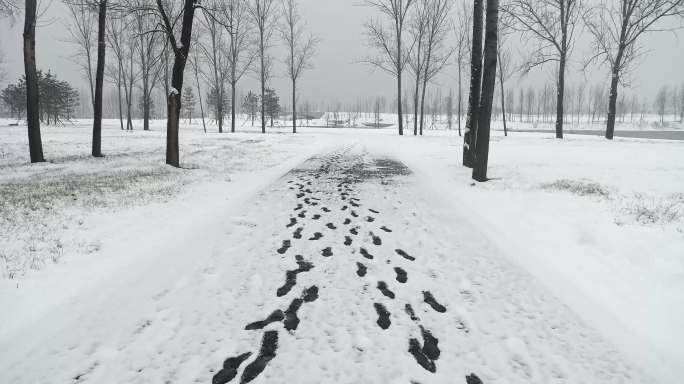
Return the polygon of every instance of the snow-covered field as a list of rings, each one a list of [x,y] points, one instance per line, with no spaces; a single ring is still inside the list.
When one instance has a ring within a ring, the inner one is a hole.
[[[494,134],[489,183],[474,185],[461,165],[461,142],[455,132],[427,131],[425,137],[397,137],[394,130],[305,129],[291,136],[283,126],[268,133],[204,134],[198,125],[181,129],[181,170],[165,167],[163,122],[155,122],[152,132],[121,132],[109,121],[103,139],[104,159],[89,159],[89,124],[42,129],[47,164],[28,165],[25,127],[4,127],[0,121],[0,309],[0,382],[210,382],[228,357],[254,353],[238,370],[252,366],[262,340],[278,338],[277,352],[258,380],[265,382],[443,382],[475,372],[485,383],[678,382],[684,374],[684,168],[684,142],[626,139],[609,142],[596,137],[570,136],[562,142],[542,133],[516,133],[507,138]],[[245,331],[245,325],[285,310],[304,293],[297,330],[285,318],[286,333],[277,320],[260,331]],[[415,338],[436,368],[432,374],[409,351],[409,340]],[[440,359],[430,358],[423,328],[439,339]],[[378,178],[377,164],[396,169],[395,161],[410,170]],[[378,302],[389,312],[392,326],[385,330],[378,326]],[[296,284],[281,297],[275,294],[297,265]],[[422,292],[429,292],[447,309],[443,314],[424,302]],[[382,281],[397,297],[391,300],[376,287]],[[396,248],[416,257],[415,262],[401,257]],[[401,283],[396,267],[408,274],[408,281]],[[409,317],[403,304],[410,304],[416,315]],[[346,214],[357,204],[358,217]],[[361,246],[376,258],[363,257]],[[367,269],[361,277],[359,262]]]

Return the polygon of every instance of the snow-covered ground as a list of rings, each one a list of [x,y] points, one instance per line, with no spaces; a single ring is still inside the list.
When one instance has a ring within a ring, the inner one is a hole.
[[[561,143],[547,134],[516,133],[505,139],[497,133],[492,140],[490,183],[473,185],[460,163],[461,143],[455,132],[427,131],[425,137],[397,137],[394,130],[303,129],[297,136],[280,127],[271,133],[204,134],[198,125],[181,129],[181,171],[163,166],[163,122],[155,122],[152,132],[121,132],[109,121],[102,141],[106,159],[89,159],[89,130],[86,122],[75,127],[43,128],[47,164],[27,165],[25,128],[0,128],[0,203],[2,270],[0,285],[0,382],[205,382],[230,376],[232,363],[225,358],[253,353],[235,372],[245,380],[267,362],[258,382],[465,382],[464,376],[474,372],[486,383],[643,382],[678,383],[684,371],[684,218],[684,143],[628,139],[610,142],[594,137],[570,136]],[[275,321],[261,329],[245,330],[246,325],[271,315]],[[385,331],[376,321],[386,309],[391,325]],[[445,308],[424,302],[426,291]],[[296,278],[292,287],[285,283],[288,269]],[[292,312],[301,320],[294,330]],[[398,248],[416,260],[404,258]]]

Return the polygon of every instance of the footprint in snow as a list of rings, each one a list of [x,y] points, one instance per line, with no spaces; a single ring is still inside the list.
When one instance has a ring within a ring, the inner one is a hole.
[[[396,273],[396,280],[401,283],[406,283],[407,281],[407,272],[401,268],[399,267],[395,267],[394,269]]]
[[[307,240],[314,241],[321,239],[324,236],[319,232],[315,232],[313,236]]]
[[[374,234],[373,232],[369,232],[369,234],[372,238],[373,244],[377,246],[380,246],[382,243],[382,241],[380,237],[375,235]]]
[[[247,352],[238,356],[229,358],[224,361],[223,367],[220,371],[216,373],[212,379],[212,384],[226,384],[235,378],[237,374],[237,371],[241,364],[249,358],[252,354],[251,352]]]
[[[284,255],[291,246],[291,241],[289,240],[283,240],[281,248],[278,249],[277,252],[282,255],[283,253]]]
[[[293,237],[296,239],[301,239],[302,237],[302,235],[303,227],[298,227],[293,234]]]
[[[322,256],[326,257],[330,257],[334,255],[333,254],[331,247],[328,247],[322,250]]]
[[[385,330],[389,328],[391,324],[390,316],[390,312],[385,308],[385,306],[379,303],[374,303],[374,307],[378,315],[378,318],[377,323],[381,328]]]
[[[446,308],[442,305],[438,303],[430,291],[424,291],[423,294],[424,298],[424,302],[431,306],[433,310],[438,311],[436,312],[444,313],[446,312]]]
[[[377,287],[381,292],[383,295],[391,299],[395,299],[395,294],[389,289],[387,284],[383,281],[379,281],[377,285]]]
[[[276,356],[276,352],[278,345],[278,331],[267,331],[264,335],[259,354],[253,362],[246,366],[241,378],[241,383],[246,383],[250,382],[259,376],[264,370],[269,362]]]
[[[363,277],[366,275],[367,271],[367,267],[363,264],[359,262],[357,262],[357,272],[356,272],[359,277]]]
[[[396,249],[395,252],[399,255],[406,259],[411,261],[415,261],[415,257],[409,255],[404,251],[400,249]]]
[[[363,254],[361,255],[367,259],[372,259],[374,258],[364,247],[360,248],[360,253]]]

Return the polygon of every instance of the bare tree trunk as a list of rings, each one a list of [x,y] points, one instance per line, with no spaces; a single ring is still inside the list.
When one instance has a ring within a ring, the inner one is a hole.
[[[261,62],[261,111],[262,129],[262,133],[266,134],[266,127],[265,104],[265,72],[264,51],[263,53],[264,47],[264,38],[262,33],[261,38],[261,47],[262,53],[260,58]]]
[[[231,133],[235,133],[236,129],[236,84],[235,82],[231,82]],[[236,76],[231,77],[234,79],[235,77]]]
[[[464,166],[472,168],[474,165],[474,157],[473,152],[475,148],[478,127],[480,95],[482,80],[482,42],[483,20],[483,0],[474,0],[473,27],[472,49],[471,60],[471,79],[470,86],[469,105],[464,137],[463,162]]]
[[[118,69],[117,87],[118,109],[119,117],[121,130],[124,130],[123,119],[123,114],[122,95],[121,91],[122,75],[122,69],[120,64],[119,62]]]
[[[94,108],[93,136],[92,141],[92,156],[97,157],[102,157],[101,146],[102,111],[103,88],[105,64],[106,42],[105,34],[106,22],[107,0],[100,0],[99,5],[98,36],[98,53],[96,73],[95,95]]]
[[[420,120],[419,133],[422,137],[423,134],[424,124],[425,117],[424,119],[425,100],[427,84],[427,78],[424,78],[423,81],[422,87],[421,98],[420,109],[421,107],[420,116]]]
[[[24,62],[26,81],[28,134],[30,157],[31,163],[41,162],[45,161],[43,154],[40,127],[39,92],[35,53],[36,42],[35,40],[37,4],[37,0],[26,0],[25,11],[25,22],[23,36],[23,42]]]
[[[402,69],[398,68],[397,80],[398,114],[399,136],[403,135],[403,124],[402,101],[401,103],[402,95]],[[398,34],[397,43],[398,49],[397,56],[398,54],[397,61],[398,62],[402,61],[401,54],[402,56],[401,43],[401,33]]]
[[[461,65],[459,62],[458,71],[458,88],[459,92],[458,99],[458,129],[459,137],[463,136],[462,135],[461,127],[462,111],[462,72]]]
[[[499,66],[499,81],[501,96],[501,100],[502,118],[505,138],[508,136],[507,129],[507,124],[506,113],[505,102],[504,83],[501,58],[500,52],[498,49],[497,54]]]
[[[195,9],[195,0],[185,0],[184,7],[180,42],[180,46],[175,47],[174,56],[175,57],[173,66],[171,83],[172,89],[168,96],[167,111],[168,115],[167,122],[167,137],[166,160],[167,164],[178,168],[180,167],[179,154],[179,142],[178,138],[181,107],[181,91],[183,87],[183,83],[184,71],[191,42],[193,22]],[[167,34],[173,34],[173,30],[167,22]],[[163,8],[161,0],[157,0],[158,7]]]
[[[293,117],[292,116],[293,122],[293,133],[297,133],[296,120],[297,116],[296,109],[296,80],[292,79],[292,91]]]
[[[497,63],[499,0],[487,0],[486,25],[485,50],[484,53],[484,68],[482,82],[482,98],[480,104],[481,109],[479,115],[478,130],[476,135],[475,160],[472,177],[477,181],[482,182],[487,181],[487,174],[489,147],[491,117],[494,93],[496,81]]]
[[[197,87],[199,101],[200,105],[201,115],[204,132],[206,135],[207,131],[205,120],[205,116],[203,106],[202,94],[200,84],[198,69],[198,65],[195,63],[194,67],[194,71]],[[221,133],[221,129],[219,132]]]
[[[562,139],[563,137],[564,107],[565,79],[566,57],[565,52],[565,48],[563,48],[560,58],[558,77],[557,104],[556,113],[557,111],[556,122],[556,139]]]

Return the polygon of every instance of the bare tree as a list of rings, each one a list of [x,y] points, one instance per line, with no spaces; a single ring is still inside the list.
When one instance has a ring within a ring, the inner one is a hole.
[[[118,9],[114,16],[109,18],[106,24],[106,39],[110,48],[114,54],[115,63],[110,63],[107,67],[107,76],[117,89],[118,111],[121,128],[124,131],[123,116],[122,86],[125,86],[123,70],[123,57],[122,48],[123,44],[122,40],[123,36],[123,21],[122,23],[123,13]]]
[[[679,91],[679,99],[680,105],[679,109],[680,113],[680,123],[684,122],[684,84],[682,84]]]
[[[93,58],[96,42],[96,21],[92,6],[94,1],[78,0],[65,0],[68,12],[68,21],[66,28],[70,36],[69,40],[77,47],[77,53],[71,57],[81,69],[83,76],[87,81],[89,86],[90,103],[93,107],[95,103],[95,71],[93,67]]]
[[[664,123],[664,116],[666,111],[667,103],[667,99],[669,95],[668,89],[665,85],[659,89],[654,102],[654,105],[658,114],[660,118],[661,127]]]
[[[375,57],[369,57],[364,61],[396,77],[397,81],[397,110],[399,135],[403,135],[402,90],[402,77],[404,69],[407,64],[411,49],[404,46],[402,40],[406,22],[408,21],[408,14],[415,0],[365,0],[364,4],[375,9],[391,21],[392,25],[389,29],[381,21],[371,21],[366,24],[366,32],[370,46],[380,51],[379,55]]]
[[[200,61],[198,55],[198,50],[196,49],[192,51],[192,54],[190,59],[190,63],[192,67],[197,89],[198,96],[201,116],[203,127],[204,133],[207,133],[204,108],[202,96],[202,91],[199,73],[200,73]],[[197,40],[197,34],[193,38],[193,40],[195,45],[198,45]]]
[[[167,41],[167,47],[169,55],[173,54],[173,64],[170,87],[167,94],[167,126],[166,149],[166,164],[176,167],[180,167],[178,134],[182,104],[182,95],[185,69],[192,43],[193,23],[196,9],[200,7],[198,0],[184,0],[182,8],[176,12],[172,7],[173,2],[158,0],[153,4],[136,0],[120,0],[129,12],[147,12],[156,18],[155,28],[146,33],[162,33]],[[180,28],[176,25],[180,20]]]
[[[472,16],[468,9],[466,2],[462,2],[462,8],[458,9],[455,31],[456,37],[456,61],[458,76],[458,126],[459,136],[461,136],[461,125],[463,100],[462,81],[464,73],[467,69],[467,61],[471,52]]]
[[[682,17],[684,13],[684,0],[613,0],[602,2],[594,6],[584,19],[592,36],[595,55],[590,60],[598,59],[605,65],[610,66],[611,76],[606,133],[606,139],[613,139],[614,134],[619,85],[628,85],[627,76],[636,63],[637,59],[643,51],[638,39],[646,33],[664,30],[657,26],[658,22],[666,18],[675,17]]]
[[[484,59],[482,79],[482,90],[481,95],[478,128],[475,134],[474,164],[473,167],[472,178],[479,182],[484,182],[488,180],[487,175],[489,148],[491,115],[496,81],[498,40],[498,28],[499,0],[487,0],[484,51]]]
[[[15,13],[19,10],[18,1],[16,0],[0,0],[0,17],[13,17]]]
[[[202,31],[201,35],[206,35],[206,39],[199,39],[199,43],[197,47],[203,55],[204,61],[208,66],[208,73],[203,74],[209,81],[211,94],[215,95],[214,114],[219,129],[219,133],[223,133],[223,125],[225,113],[224,108],[225,107],[226,91],[225,87],[229,73],[229,63],[227,59],[227,44],[223,22],[218,20],[213,13],[205,12],[201,20]],[[222,2],[218,0],[210,0],[204,2],[205,6],[212,10],[218,10]]]
[[[426,40],[426,35],[428,24],[428,12],[421,2],[409,24],[409,31],[413,40],[413,48],[410,53],[408,63],[409,68],[414,73],[415,85],[413,97],[413,112],[414,118],[413,122],[414,128],[414,136],[418,136],[419,121],[422,119],[419,117],[420,109],[419,105],[421,81],[424,75],[424,69],[426,62],[424,55]]]
[[[149,32],[155,29],[157,21],[153,14],[142,9],[134,13],[134,25],[136,32],[137,42],[136,47],[140,81],[139,86],[141,93],[141,100],[143,123],[143,129],[147,132],[150,128],[149,124],[152,105],[152,95],[157,84],[161,79],[163,72],[161,69],[163,41],[163,35]],[[148,7],[153,7],[152,0],[139,0],[144,4],[148,4]]]
[[[97,53],[95,92],[93,126],[92,149],[91,153],[93,157],[102,157],[101,144],[103,90],[104,88],[104,77],[106,54],[106,30],[107,0],[97,0],[98,12],[98,34],[97,40],[98,44]]]
[[[453,52],[452,50],[446,48],[445,43],[449,29],[448,20],[451,8],[451,0],[423,0],[421,4],[424,9],[426,21],[425,42],[422,46],[425,63],[423,67],[421,103],[421,111],[420,134],[423,135],[424,121],[424,109],[427,84],[433,80],[443,69],[449,60]]]
[[[533,68],[551,62],[557,64],[558,68],[556,108],[556,138],[563,139],[563,131],[565,79],[567,62],[575,44],[575,33],[582,15],[583,9],[582,0],[511,0],[509,5],[503,8],[507,14],[511,15],[514,21],[513,27],[522,32],[524,37],[532,37],[538,42],[525,65],[523,70],[528,72]]]
[[[266,116],[264,103],[267,83],[272,63],[268,51],[273,33],[277,23],[276,6],[274,0],[252,0],[251,6],[248,9],[258,34],[258,54],[260,61],[260,66],[259,77],[261,88],[261,107],[262,133],[266,133]]]
[[[23,44],[24,62],[26,81],[27,108],[26,109],[27,114],[28,134],[30,157],[31,163],[44,162],[40,126],[38,78],[36,64],[36,43],[37,5],[37,0],[25,0],[25,19],[23,35]]]
[[[297,105],[297,96],[296,91],[297,82],[304,70],[312,68],[311,59],[315,53],[315,49],[320,39],[312,35],[305,36],[304,31],[304,24],[301,17],[296,0],[282,0],[282,4],[284,13],[284,23],[281,29],[281,35],[288,51],[288,55],[285,61],[287,66],[287,74],[292,83],[292,123],[293,133],[296,133]]]
[[[477,127],[479,120],[479,115],[480,99],[482,88],[482,84],[483,32],[484,0],[473,0],[473,7],[471,51],[470,88],[468,112],[464,137],[463,160],[463,165],[470,168],[474,168],[474,152]]]
[[[501,105],[502,119],[504,131],[504,135],[508,136],[506,113],[506,104],[505,99],[506,95],[505,90],[505,83],[512,74],[512,54],[510,49],[505,48],[507,35],[511,34],[510,23],[510,16],[505,13],[498,15],[500,16],[499,29],[499,37],[497,41],[498,45],[497,51],[498,71],[498,79],[500,90]]]
[[[253,29],[253,25],[247,16],[248,12],[248,5],[247,0],[226,0],[222,9],[222,16],[226,23],[230,41],[229,41],[227,58],[229,67],[228,81],[231,87],[231,132],[235,133],[236,123],[236,112],[238,99],[236,93],[238,83],[241,79],[251,67],[256,57],[257,50],[250,49],[250,36]]]

